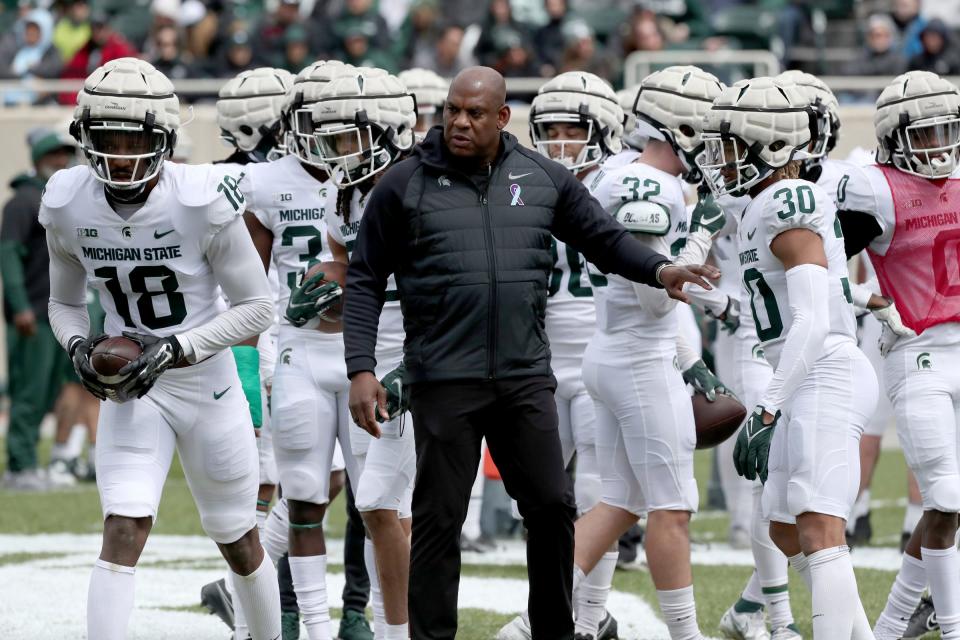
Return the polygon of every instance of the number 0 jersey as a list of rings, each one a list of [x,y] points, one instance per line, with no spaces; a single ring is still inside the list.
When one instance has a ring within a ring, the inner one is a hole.
[[[164,162],[158,182],[143,205],[125,220],[107,202],[103,184],[93,177],[88,166],[83,165],[57,172],[46,185],[38,220],[86,270],[88,280],[96,290],[106,313],[104,332],[116,336],[127,330],[164,337],[184,332],[210,322],[226,309],[219,286],[205,255],[211,240],[219,231],[242,214],[245,199],[236,184],[239,177],[216,165],[186,165]]]
[[[758,336],[768,360],[775,368],[779,362],[780,351],[793,321],[793,317],[787,292],[786,272],[782,262],[770,251],[770,245],[778,235],[791,229],[809,229],[821,237],[827,259],[829,282],[830,333],[855,339],[856,325],[850,292],[843,238],[835,208],[827,193],[815,184],[801,180],[781,180],[766,188],[747,205],[738,228],[738,244],[741,278],[746,289]]]
[[[279,275],[279,292],[276,303],[281,325],[289,323],[284,316],[290,295],[300,271],[305,270],[311,260],[327,261],[332,259],[326,240],[327,229],[325,219],[327,204],[332,196],[334,203],[336,190],[330,181],[320,182],[306,171],[295,156],[289,155],[272,162],[245,165],[246,173],[241,185],[248,201],[247,209],[253,213],[259,222],[273,234],[272,255]]]
[[[656,223],[660,226],[653,234],[644,234],[645,243],[664,255],[673,255],[672,247],[681,247],[686,238],[688,220],[682,183],[679,178],[643,163],[634,162],[617,169],[602,181],[594,195],[611,215],[616,215],[620,208],[638,202],[647,202],[656,206]],[[598,329],[608,333],[633,329],[642,330],[642,337],[671,340],[676,338],[679,326],[673,303],[666,301],[664,292],[644,285],[632,282],[616,274],[608,274],[608,285],[595,290],[597,320]]]

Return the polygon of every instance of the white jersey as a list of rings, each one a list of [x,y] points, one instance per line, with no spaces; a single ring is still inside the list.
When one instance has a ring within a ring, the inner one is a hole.
[[[291,291],[300,272],[305,269],[311,260],[328,261],[333,259],[326,241],[327,227],[324,219],[330,195],[335,195],[335,188],[330,181],[320,183],[306,171],[295,156],[289,155],[272,162],[246,165],[246,174],[241,186],[248,200],[247,209],[253,213],[261,224],[273,233],[272,256],[279,275],[279,288],[276,304],[281,326],[289,323],[284,316]]]
[[[770,245],[779,234],[791,229],[801,228],[813,231],[822,238],[828,265],[830,317],[829,321],[830,333],[856,339],[856,324],[852,305],[843,239],[833,202],[821,188],[811,182],[790,179],[778,181],[765,189],[752,200],[745,210],[738,229],[739,257],[741,278],[747,290],[758,336],[768,361],[776,368],[784,341],[793,322],[793,317],[787,294],[786,273],[782,263],[770,250]]]
[[[607,171],[615,170],[635,161],[640,156],[641,152],[631,147],[624,146],[622,151],[607,158],[602,164],[602,168]]]
[[[57,172],[46,185],[38,220],[66,251],[76,257],[86,272],[88,281],[97,291],[106,314],[104,332],[115,336],[130,331],[164,337],[183,333],[211,322],[228,307],[221,297],[220,286],[205,255],[213,237],[243,213],[244,197],[237,187],[239,177],[216,165],[186,165],[164,162],[159,179],[144,204],[125,220],[107,202],[103,184],[94,178],[88,166],[84,165]]]
[[[376,350],[378,362],[385,357],[397,362],[391,369],[399,364],[398,356],[402,358],[402,352],[405,335],[402,312],[395,278],[392,274],[388,277],[385,302],[380,317]],[[331,199],[328,203],[327,227],[330,238],[345,248],[351,256],[364,212],[367,194],[362,194],[360,188],[355,188],[351,196],[349,222],[346,222],[336,209],[336,198]],[[383,362],[383,366],[390,366],[390,362]]]
[[[679,178],[643,163],[634,162],[614,171],[600,183],[594,195],[609,213],[615,214],[620,207],[630,202],[645,201],[658,204],[667,218],[664,234],[657,236],[646,236],[646,243],[661,254],[672,255],[675,248],[683,247],[688,229],[688,221],[682,184]],[[664,292],[644,285],[632,282],[616,274],[607,275],[608,286],[595,289],[598,329],[608,333],[642,328],[642,337],[674,340],[678,331],[678,322],[672,302],[664,301]]]

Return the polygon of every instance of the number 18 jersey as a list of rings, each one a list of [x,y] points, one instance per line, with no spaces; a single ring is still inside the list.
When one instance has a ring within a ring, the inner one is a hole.
[[[829,288],[829,326],[831,335],[844,335],[855,341],[856,325],[850,292],[843,237],[832,200],[824,190],[815,184],[801,180],[780,180],[766,188],[747,204],[738,228],[738,242],[741,279],[746,289],[759,340],[763,344],[766,358],[776,368],[780,353],[793,319],[787,292],[786,272],[782,262],[770,251],[770,245],[778,235],[791,229],[808,229],[821,237],[828,264]]]
[[[48,181],[42,200],[39,221],[85,268],[88,280],[97,291],[105,312],[104,332],[115,336],[126,330],[164,337],[180,333],[208,323],[227,308],[205,253],[215,234],[242,214],[245,199],[236,186],[240,176],[213,165],[186,165],[164,162],[158,182],[143,205],[125,220],[107,202],[103,184],[93,177],[88,166],[82,165],[58,172]]]

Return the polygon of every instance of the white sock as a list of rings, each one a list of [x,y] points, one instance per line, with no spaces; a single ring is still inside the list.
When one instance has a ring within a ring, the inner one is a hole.
[[[801,577],[809,590],[812,592],[812,583],[808,559],[802,552],[788,558],[790,564],[797,572]]]
[[[877,640],[892,640],[902,637],[910,619],[920,601],[922,593],[927,583],[927,578],[923,562],[905,553],[902,555],[901,568],[892,587],[885,606],[876,623],[873,632]]]
[[[960,564],[955,545],[945,549],[929,549],[921,546],[922,558],[941,631],[941,636],[944,640],[960,638],[960,581],[957,576],[960,572]]]
[[[763,604],[764,601],[762,589],[757,572],[753,571],[741,595],[741,599],[754,603]]]
[[[88,587],[87,614],[87,638],[101,640],[124,640],[127,636],[127,628],[134,604],[135,568],[115,564],[96,559]]]
[[[69,448],[68,443],[62,443],[54,442],[51,448],[50,458],[51,462],[57,460],[69,460],[68,453]]]
[[[848,533],[853,533],[857,519],[869,513],[870,509],[870,489],[865,489],[857,498],[853,506],[849,517],[846,523],[846,529]]]
[[[385,637],[386,629],[385,607],[376,563],[374,546],[372,540],[365,538],[364,543],[364,562],[370,582],[370,601],[373,612],[375,638],[381,638]]]
[[[82,454],[84,444],[86,440],[87,428],[85,424],[77,423],[71,427],[66,444],[66,458],[71,460],[78,457]]]
[[[662,591],[658,590],[657,595],[662,615],[667,626],[672,640],[697,640],[702,638],[697,621],[693,589],[692,585],[679,589]]]
[[[902,532],[912,534],[920,520],[923,514],[923,509],[922,504],[916,504],[908,502],[904,515],[902,527]]]
[[[333,638],[326,588],[326,573],[327,555],[322,555],[297,557],[293,555],[289,557],[291,575],[302,620],[306,628],[309,640],[329,640]]]
[[[810,554],[807,558],[812,587],[812,616],[814,637],[818,640],[849,640],[853,632],[856,609],[854,603],[860,600],[848,547],[844,545],[825,549]]]
[[[289,547],[288,505],[285,499],[280,499],[269,513],[263,530],[262,541],[265,550],[275,565]]]
[[[791,607],[788,586],[788,562],[786,557],[772,541],[769,534],[770,522],[762,517],[762,485],[756,482],[753,488],[753,512],[751,526],[751,547],[756,569],[755,574],[758,580],[771,629],[778,629],[794,622]]]
[[[383,640],[408,640],[409,636],[408,631],[408,626],[405,622],[404,624],[393,625],[385,623],[384,630]]]
[[[236,596],[236,588],[234,584],[234,573],[228,568],[225,581],[225,586],[232,597],[232,601],[234,609],[234,637],[239,640],[245,640],[249,634],[249,630],[242,604]]]
[[[235,600],[245,613],[250,635],[253,640],[276,640],[281,632],[281,624],[279,590],[275,567],[265,554],[259,567],[247,576],[241,576],[231,570],[231,577]]]
[[[599,625],[603,620],[619,553],[613,551],[605,553],[595,567],[580,583],[574,603],[576,620],[575,627],[575,633],[585,634],[595,637],[598,632]]]
[[[578,565],[574,564],[573,579],[572,590],[575,596],[579,588],[579,587],[585,579],[586,575],[583,571]]]

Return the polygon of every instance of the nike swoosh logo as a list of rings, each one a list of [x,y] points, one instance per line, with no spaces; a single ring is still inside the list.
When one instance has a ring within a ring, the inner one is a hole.
[[[403,385],[401,379],[396,379],[392,382],[396,388],[398,399],[398,404],[402,404],[403,398]]]
[[[528,176],[532,174],[532,172],[526,172],[528,173],[524,173],[515,175],[511,173],[508,173],[508,179],[513,180],[519,179]]]
[[[214,400],[218,400],[232,388],[232,386],[229,386],[221,392],[217,393],[216,390],[213,394]]]
[[[175,232],[175,228],[170,230],[162,233],[159,233],[156,229],[153,234],[155,239],[160,239],[171,233]]]
[[[755,229],[747,233],[747,236],[748,240],[752,240],[752,239],[755,234],[757,230],[756,227]]]
[[[717,213],[717,214],[710,218],[702,217],[699,224],[702,226],[706,226],[711,224],[721,219],[724,215],[722,211]]]

